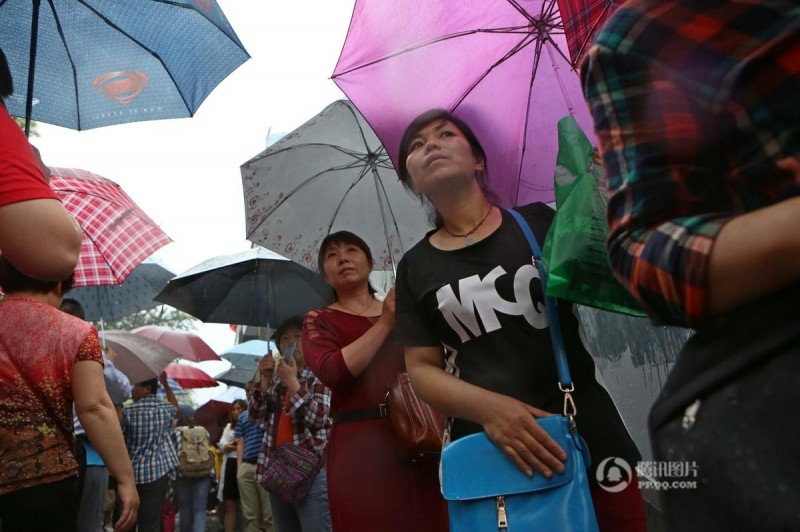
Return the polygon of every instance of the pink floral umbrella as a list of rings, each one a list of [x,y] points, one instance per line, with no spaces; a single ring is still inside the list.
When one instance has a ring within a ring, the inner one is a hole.
[[[130,272],[144,260],[171,240],[147,214],[113,181],[84,170],[61,168],[50,168],[52,174],[50,184],[68,211],[77,219],[83,230],[83,241],[78,263],[75,272],[75,286],[117,285],[122,283]]]
[[[557,121],[572,114],[584,131],[592,137],[593,125],[583,98],[578,74],[572,66],[562,21],[556,0],[410,0],[357,0],[349,30],[333,79],[360,111],[383,143],[396,167],[400,139],[405,128],[414,117],[431,108],[446,108],[473,127],[487,154],[488,164],[487,182],[502,206],[554,200],[553,179],[558,144]]]

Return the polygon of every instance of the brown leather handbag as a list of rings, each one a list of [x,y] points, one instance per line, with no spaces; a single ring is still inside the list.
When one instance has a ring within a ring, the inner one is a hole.
[[[438,460],[442,447],[442,439],[445,419],[443,414],[435,410],[416,396],[406,372],[399,372],[391,382],[386,397],[386,402],[389,412],[390,423],[405,453],[411,461]]]

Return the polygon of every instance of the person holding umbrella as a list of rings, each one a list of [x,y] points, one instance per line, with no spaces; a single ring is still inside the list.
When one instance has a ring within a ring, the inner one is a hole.
[[[22,131],[8,113],[4,101],[13,94],[13,82],[6,57],[0,48],[0,136],[3,140],[0,144],[0,249],[19,270],[35,278],[56,281],[66,279],[74,270],[81,247],[81,230],[76,221],[64,208],[53,191],[47,184],[46,166],[42,163],[38,153],[30,144]]]
[[[445,110],[437,109],[420,114],[406,129],[400,145],[400,178],[409,189],[431,204],[435,228],[402,258],[397,273],[397,325],[399,341],[404,345],[409,375],[419,397],[455,420],[450,433],[453,440],[482,430],[527,475],[539,474],[549,477],[563,472],[564,452],[537,423],[536,418],[562,411],[563,397],[556,384],[558,380],[538,274],[532,264],[530,246],[512,215],[495,206],[483,186],[487,161],[485,151],[468,125]],[[595,363],[580,339],[579,324],[570,304],[562,301],[558,307],[570,369],[574,380],[574,399],[580,412],[578,428],[588,444],[594,468],[609,456],[624,459],[633,471],[640,456],[607,390],[596,379]],[[646,529],[643,503],[634,473],[628,487],[618,493],[607,492],[598,485],[592,486],[592,497],[601,531],[638,531]],[[542,243],[555,211],[540,202],[517,208]],[[589,478],[598,478],[593,469]]]
[[[2,474],[0,478],[0,526],[4,532],[37,530],[75,531],[78,517],[78,461],[72,414],[73,406],[87,436],[117,482],[122,514],[116,524],[117,530],[127,530],[135,523],[139,502],[131,462],[127,455],[117,416],[104,384],[102,355],[96,329],[92,325],[58,310],[63,295],[71,286],[71,279],[61,282],[38,281],[20,272],[2,255],[0,261],[0,287],[6,295],[0,306],[0,453],[2,457]]]
[[[332,428],[326,467],[333,531],[363,530],[389,532],[403,532],[411,530],[446,531],[448,527],[445,501],[439,491],[438,472],[435,463],[412,463],[407,459],[382,407],[389,382],[405,368],[402,351],[391,338],[395,322],[395,290],[390,290],[382,302],[368,282],[373,261],[370,249],[360,237],[348,231],[339,231],[325,236],[319,248],[317,265],[325,280],[335,291],[335,302],[324,308],[311,311],[305,317],[302,340],[308,368],[332,391],[331,404]]]

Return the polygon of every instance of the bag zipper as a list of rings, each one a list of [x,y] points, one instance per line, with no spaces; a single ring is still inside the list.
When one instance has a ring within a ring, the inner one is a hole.
[[[685,411],[682,423],[683,428],[687,430],[691,429],[695,424],[696,420],[696,416],[701,404],[701,400],[697,399],[685,409]]]
[[[497,525],[499,531],[503,531],[507,530],[508,526],[506,506],[505,500],[504,496],[498,496],[496,505],[497,511]]]

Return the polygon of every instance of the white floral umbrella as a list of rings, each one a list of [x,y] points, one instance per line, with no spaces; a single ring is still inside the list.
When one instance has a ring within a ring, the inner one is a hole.
[[[247,239],[273,250],[315,271],[319,244],[328,233],[341,230],[351,231],[367,241],[373,255],[375,270],[393,270],[400,257],[430,229],[425,210],[417,198],[404,189],[386,152],[375,134],[350,101],[340,100],[328,106],[320,113],[257,156],[244,164],[241,169],[246,209]]]

